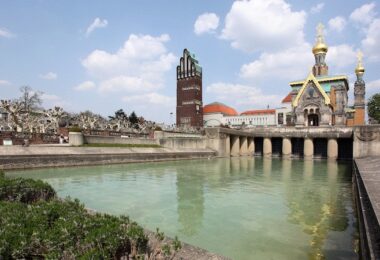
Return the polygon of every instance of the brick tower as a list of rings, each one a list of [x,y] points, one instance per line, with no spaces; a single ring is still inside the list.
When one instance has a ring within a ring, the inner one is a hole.
[[[183,52],[183,57],[180,58],[180,63],[177,67],[177,95],[176,118],[176,122],[177,126],[188,127],[197,127],[195,128],[203,127],[203,114],[202,91],[202,67],[198,64],[198,60],[196,59],[194,54],[190,53],[186,48]]]
[[[357,55],[358,59],[358,63],[356,68],[355,71],[357,78],[354,85],[354,106],[355,110],[354,119],[354,125],[364,125],[365,123],[365,83],[363,79],[363,75],[365,71],[365,69],[362,63],[362,53],[359,51]]]

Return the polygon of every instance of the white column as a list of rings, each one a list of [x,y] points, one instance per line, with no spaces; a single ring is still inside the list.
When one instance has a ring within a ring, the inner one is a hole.
[[[232,145],[231,146],[231,156],[239,156],[240,154],[240,140],[239,136],[232,135],[231,138]]]
[[[241,136],[240,139],[240,155],[247,155],[248,153],[248,146],[247,137],[245,136]]]
[[[313,140],[310,138],[305,138],[304,141],[304,158],[309,159],[311,159],[313,156],[314,149]]]
[[[290,157],[291,155],[292,150],[292,146],[290,138],[286,137],[285,136],[282,140],[282,153],[283,157]]]
[[[272,145],[271,138],[265,137],[263,141],[263,155],[266,156],[271,156],[272,154]]]
[[[337,139],[333,138],[329,138],[331,139],[328,139],[327,151],[327,155],[328,159],[335,160],[337,159],[338,155],[338,146]]]

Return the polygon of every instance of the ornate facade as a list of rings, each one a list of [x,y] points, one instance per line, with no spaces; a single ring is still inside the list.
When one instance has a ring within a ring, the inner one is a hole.
[[[296,126],[324,126],[335,125],[340,126],[364,124],[365,96],[365,85],[362,78],[364,71],[360,55],[358,65],[355,71],[357,75],[357,80],[355,83],[355,109],[348,108],[348,96],[349,84],[347,76],[343,75],[337,75],[333,76],[328,74],[328,67],[325,61],[326,55],[328,51],[328,47],[324,40],[323,31],[323,25],[319,24],[317,28],[317,35],[316,42],[312,50],[315,57],[315,64],[308,76],[305,80],[295,81],[290,83],[292,90],[290,94],[292,99],[292,112],[293,120]]]
[[[177,95],[176,118],[176,122],[177,126],[182,127],[193,127],[198,128],[203,127],[203,114],[202,91],[202,68],[199,64],[194,54],[190,53],[186,48],[183,52],[183,56],[180,60],[180,63],[177,67]]]

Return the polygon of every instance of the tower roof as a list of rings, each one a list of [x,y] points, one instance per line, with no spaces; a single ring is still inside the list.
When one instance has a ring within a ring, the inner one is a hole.
[[[224,104],[219,102],[214,102],[204,106],[203,111],[204,114],[220,113],[224,115],[230,116],[234,116],[238,115],[237,111],[235,109]]]

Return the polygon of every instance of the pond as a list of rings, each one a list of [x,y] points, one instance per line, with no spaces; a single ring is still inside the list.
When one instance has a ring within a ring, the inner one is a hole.
[[[190,160],[154,163],[150,163],[45,169],[11,172],[7,175],[37,178],[46,181],[52,185],[61,197],[68,196],[79,199],[89,208],[102,212],[128,215],[144,227],[154,231],[158,227],[168,235],[173,237],[176,235],[183,241],[234,259],[308,259],[358,259],[355,249],[358,243],[357,221],[352,192],[352,163],[342,163],[336,162],[270,159],[254,157]]]

